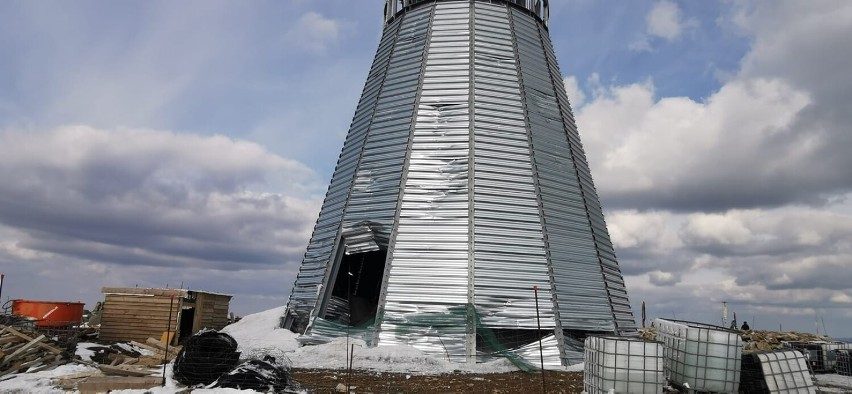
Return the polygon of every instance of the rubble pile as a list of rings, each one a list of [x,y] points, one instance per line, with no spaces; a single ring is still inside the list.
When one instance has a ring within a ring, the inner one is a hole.
[[[10,326],[0,325],[0,377],[13,373],[28,371],[36,372],[53,368],[71,361],[73,352],[62,348],[60,344],[42,334],[22,328],[14,328]]]
[[[106,346],[89,347],[93,352],[92,361],[82,360],[75,355],[77,346],[76,338],[53,336],[33,328],[8,326],[0,324],[0,380],[5,376],[20,373],[33,373],[50,370],[65,364],[75,363],[97,368],[90,371],[57,377],[53,381],[62,389],[79,391],[84,394],[119,389],[148,388],[160,383],[161,377],[154,376],[159,372],[164,361],[171,361],[182,348],[179,346],[169,347],[167,352],[165,344],[151,337],[144,344],[136,342]]]
[[[152,338],[148,338],[145,343],[134,342],[115,344],[107,346],[89,347],[94,353],[90,358],[94,361],[72,360],[79,363],[94,366],[98,370],[58,377],[53,380],[59,387],[65,390],[78,390],[82,393],[97,392],[125,389],[144,389],[161,384],[161,375],[163,362],[169,362],[174,359],[177,353],[181,350],[181,346],[167,346],[159,340]]]
[[[759,330],[759,331],[746,330],[740,332],[744,345],[744,351],[754,351],[773,350],[785,348],[783,342],[797,342],[832,341],[832,339],[826,336],[807,333],[795,332],[780,332]],[[643,339],[652,341],[656,339],[656,328],[651,327],[640,329],[639,335]]]
[[[832,339],[826,336],[796,332],[751,331],[745,331],[741,333],[745,346],[745,350],[772,350],[784,348],[783,342],[802,342],[825,341],[832,341]]]

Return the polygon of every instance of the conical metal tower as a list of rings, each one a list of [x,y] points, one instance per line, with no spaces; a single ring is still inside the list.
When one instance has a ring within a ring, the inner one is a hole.
[[[581,337],[587,333],[624,333],[637,329],[548,33],[547,1],[453,0],[391,1],[386,2],[384,32],[286,309],[284,326],[317,341],[348,334],[362,336],[372,345],[408,344],[456,361],[474,361],[505,350],[524,357],[533,345],[538,360],[538,339],[542,339],[553,364],[581,361]]]

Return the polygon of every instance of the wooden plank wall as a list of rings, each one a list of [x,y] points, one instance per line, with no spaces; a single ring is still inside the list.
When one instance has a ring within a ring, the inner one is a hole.
[[[182,296],[175,296],[173,304],[170,295],[138,294],[132,294],[128,292],[113,294],[106,292],[99,337],[102,341],[113,341],[120,342],[134,340],[144,343],[148,337],[160,338],[167,329],[167,325],[171,327],[171,331],[177,331],[178,315],[181,308]],[[172,319],[169,323],[169,307],[171,303],[171,313]]]
[[[206,328],[220,330],[228,324],[229,303],[231,296],[225,295],[197,292],[196,295],[196,313],[193,325],[193,332]]]

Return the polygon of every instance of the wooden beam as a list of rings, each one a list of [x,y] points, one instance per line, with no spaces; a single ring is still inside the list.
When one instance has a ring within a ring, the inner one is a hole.
[[[36,345],[40,342],[45,339],[45,335],[42,334],[18,349],[14,352],[3,359],[3,364],[5,365],[11,362],[17,357]]]
[[[143,377],[151,375],[152,373],[149,368],[145,368],[145,370],[140,370],[132,367],[124,366],[116,366],[104,365],[102,364],[97,366],[99,369],[108,375],[115,375],[137,377]]]
[[[165,351],[156,347],[134,341],[131,341],[131,344],[138,347],[154,352],[156,354],[161,355],[165,354]],[[170,348],[168,353],[167,358],[172,359],[177,356],[177,351]]]
[[[34,338],[20,332],[11,327],[6,326],[6,331],[27,341],[32,341]],[[61,354],[62,350],[44,343],[39,343],[38,346],[51,352],[55,354]]]
[[[166,349],[166,345],[161,341],[154,338],[150,338],[146,339],[146,344],[147,344],[162,350],[163,351],[167,350]],[[178,345],[170,345],[172,346],[168,346],[168,350],[171,351],[179,352],[182,348],[182,346]]]
[[[162,381],[162,377],[98,377],[94,376],[89,378],[84,382],[78,383],[77,389],[83,394],[91,394],[108,392],[114,390],[145,389],[156,387],[161,385]]]
[[[188,290],[184,289],[165,289],[143,288],[125,288],[103,287],[101,292],[110,295],[110,294],[129,295],[147,295],[164,296],[168,297],[173,295],[182,297],[188,295]]]

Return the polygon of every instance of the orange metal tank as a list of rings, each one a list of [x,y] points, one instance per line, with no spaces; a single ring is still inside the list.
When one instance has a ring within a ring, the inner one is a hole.
[[[62,302],[40,301],[16,299],[12,301],[12,314],[34,318],[36,327],[63,327],[81,324],[84,305],[84,303],[78,302]]]

